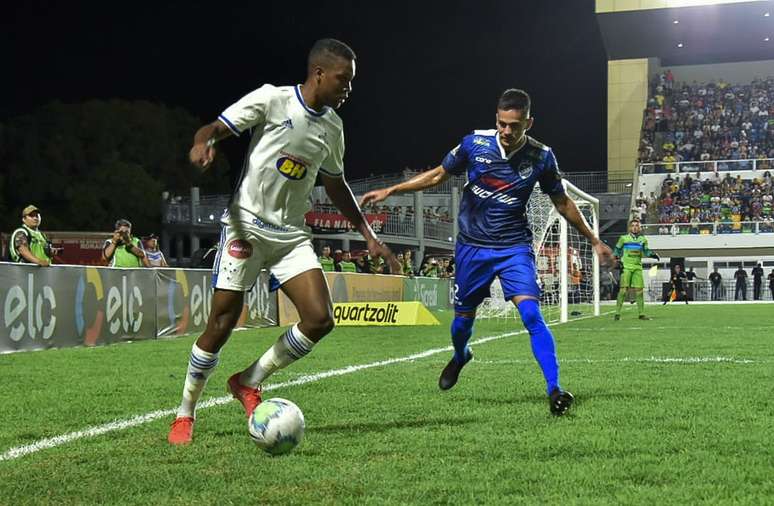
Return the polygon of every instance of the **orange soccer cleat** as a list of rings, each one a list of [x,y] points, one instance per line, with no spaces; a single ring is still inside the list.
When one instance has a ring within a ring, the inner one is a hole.
[[[236,373],[229,378],[228,383],[228,388],[234,398],[240,401],[244,408],[248,419],[255,409],[262,401],[260,388],[254,388],[242,385],[239,382],[240,373]]]

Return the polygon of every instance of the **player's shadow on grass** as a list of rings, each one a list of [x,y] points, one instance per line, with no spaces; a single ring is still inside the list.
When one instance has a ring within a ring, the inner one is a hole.
[[[461,425],[474,423],[479,421],[473,417],[457,418],[420,419],[408,420],[399,420],[379,422],[370,422],[342,424],[333,424],[309,427],[309,432],[318,433],[340,434],[384,432],[395,429],[432,428],[432,427],[451,426],[456,427]]]

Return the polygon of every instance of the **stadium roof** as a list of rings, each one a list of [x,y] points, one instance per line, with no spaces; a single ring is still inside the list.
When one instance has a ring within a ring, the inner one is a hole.
[[[655,57],[661,58],[662,65],[706,64],[737,61],[747,61],[771,59],[774,54],[774,1],[755,1],[739,3],[612,12],[602,12],[597,15],[609,60]]]

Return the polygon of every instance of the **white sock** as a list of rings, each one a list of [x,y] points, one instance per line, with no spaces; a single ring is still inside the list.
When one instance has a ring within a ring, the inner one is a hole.
[[[195,417],[196,405],[200,398],[209,376],[214,369],[218,362],[218,353],[212,353],[202,350],[194,343],[190,356],[183,393],[182,401],[177,413],[177,417]]]
[[[247,386],[256,387],[277,370],[284,368],[309,353],[315,344],[301,332],[297,324],[283,334],[272,347],[250,366],[241,373],[240,383]]]

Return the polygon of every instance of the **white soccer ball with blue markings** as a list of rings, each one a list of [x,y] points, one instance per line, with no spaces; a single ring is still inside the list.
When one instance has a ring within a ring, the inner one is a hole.
[[[280,398],[273,398],[264,401],[258,405],[250,417],[248,423],[249,434],[258,447],[272,455],[282,455],[290,452],[300,443],[304,435],[305,423],[303,414],[296,404],[288,400]]]

